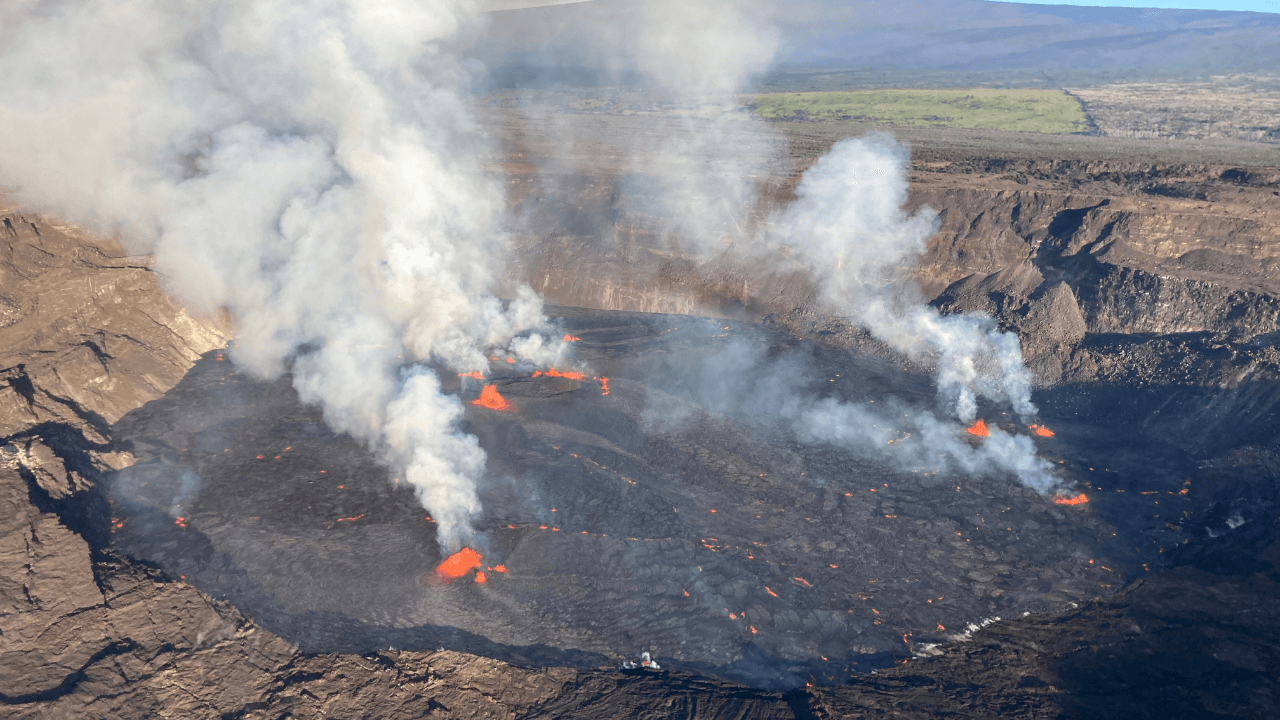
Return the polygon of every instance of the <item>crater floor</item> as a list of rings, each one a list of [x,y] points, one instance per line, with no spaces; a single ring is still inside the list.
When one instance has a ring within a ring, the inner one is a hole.
[[[317,409],[301,405],[287,377],[268,384],[240,375],[227,354],[208,353],[169,394],[125,416],[112,432],[140,461],[111,479],[112,541],[117,548],[234,605],[307,652],[447,648],[530,664],[606,665],[648,649],[662,664],[768,687],[839,683],[851,675],[900,661],[991,617],[1014,617],[1109,595],[1159,563],[1164,551],[1182,542],[1191,462],[1176,446],[1130,430],[1112,415],[1090,412],[1091,390],[1062,391],[1039,398],[1055,438],[1035,438],[1037,447],[1090,502],[1064,507],[1008,478],[977,478],[899,470],[891,455],[871,461],[833,447],[806,445],[768,423],[712,411],[693,399],[706,396],[705,358],[742,339],[808,369],[803,393],[860,401],[894,399],[925,410],[935,403],[931,379],[887,359],[807,343],[766,327],[701,318],[558,308],[555,322],[574,337],[578,360],[590,368],[581,380],[541,375],[495,360],[485,381],[444,374],[445,389],[469,402],[490,382],[514,407],[514,413],[466,404],[465,430],[478,436],[489,457],[473,545],[483,554],[485,584],[468,577],[444,584],[431,572],[442,559],[434,524],[413,493],[357,441],[328,431]],[[984,408],[986,422],[1027,434],[998,408]]]

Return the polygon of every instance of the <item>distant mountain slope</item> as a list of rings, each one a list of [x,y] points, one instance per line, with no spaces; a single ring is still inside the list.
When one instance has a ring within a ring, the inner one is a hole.
[[[1146,68],[1153,72],[1272,72],[1280,60],[1280,14],[1137,8],[1114,8],[986,2],[982,0],[908,0],[880,10],[877,3],[840,3],[829,0],[809,0],[813,9],[793,22],[781,13],[777,19],[785,40],[777,58],[779,65],[796,67],[867,68],[964,71],[1012,69],[1036,69],[1050,71],[1114,68]]]
[[[776,30],[778,46],[770,71],[754,81],[757,88],[779,90],[833,89],[904,84],[946,86],[988,84],[1063,86],[1141,79],[1204,78],[1219,74],[1272,73],[1280,66],[1280,14],[1271,13],[1036,5],[975,0],[906,0],[890,3],[867,0],[791,0],[755,7],[746,16],[767,33]],[[490,82],[497,87],[638,84],[643,82],[638,46],[632,46],[637,0],[598,0],[588,3],[505,12],[495,16],[489,34],[476,52],[491,71]],[[684,20],[672,18],[673,28]]]

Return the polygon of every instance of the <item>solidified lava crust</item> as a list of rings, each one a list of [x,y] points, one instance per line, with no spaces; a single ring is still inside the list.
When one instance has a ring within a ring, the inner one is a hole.
[[[121,523],[111,536],[114,547],[227,601],[308,653],[444,647],[510,661],[594,666],[647,648],[668,668],[691,670],[768,688],[844,682],[853,674],[895,664],[986,619],[1042,612],[1111,595],[1181,541],[1180,510],[1189,462],[1179,451],[1127,432],[1104,413],[1085,418],[1064,409],[1089,402],[1087,389],[1045,396],[1042,421],[1058,435],[1034,438],[1041,455],[1054,461],[1068,486],[1089,492],[1089,503],[1065,508],[1013,480],[912,472],[826,446],[806,446],[782,430],[693,403],[689,384],[709,381],[689,369],[736,338],[761,344],[810,368],[808,391],[862,402],[893,397],[926,409],[934,404],[932,380],[885,359],[803,342],[760,326],[695,318],[562,309],[558,319],[591,372],[611,378],[608,396],[595,381],[548,377],[496,361],[484,381],[441,373],[447,389],[467,403],[489,384],[519,408],[502,413],[466,403],[465,430],[477,435],[490,458],[472,545],[482,556],[487,583],[431,581],[445,554],[435,543],[435,524],[408,488],[355,440],[329,432],[318,410],[301,405],[287,377],[269,385],[251,380],[209,355],[168,395],[129,414],[113,428],[117,442],[129,444],[140,462],[116,475],[109,491]],[[987,423],[1011,432],[1030,433],[999,408],[983,408]]]

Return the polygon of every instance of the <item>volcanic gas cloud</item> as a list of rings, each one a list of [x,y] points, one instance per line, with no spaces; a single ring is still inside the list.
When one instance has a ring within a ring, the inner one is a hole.
[[[485,453],[457,427],[461,402],[424,377],[430,360],[462,372],[478,371],[493,349],[534,364],[552,362],[564,354],[558,337],[531,334],[543,325],[539,299],[525,288],[506,306],[490,294],[497,263],[509,246],[500,181],[484,170],[490,142],[474,120],[465,88],[473,70],[457,49],[483,29],[484,20],[473,3],[393,0],[387,3],[214,0],[177,7],[161,0],[141,0],[123,5],[103,1],[63,4],[6,3],[0,11],[4,63],[28,69],[0,77],[0,89],[31,102],[0,107],[0,180],[19,200],[119,234],[134,253],[152,253],[169,286],[199,311],[227,310],[237,337],[230,354],[239,367],[265,379],[290,371],[300,397],[323,408],[329,424],[376,448],[395,476],[407,479],[439,522],[440,541],[453,546],[469,535]]]
[[[239,367],[261,379],[288,373],[302,401],[320,406],[329,425],[374,449],[395,477],[408,481],[437,522],[440,543],[454,550],[469,539],[487,459],[476,438],[461,431],[463,400],[443,390],[436,369],[482,378],[495,353],[512,366],[544,369],[549,376],[583,381],[588,373],[554,370],[580,338],[549,333],[538,296],[522,287],[504,304],[491,291],[512,246],[502,180],[488,170],[497,148],[476,119],[469,87],[483,87],[465,49],[484,38],[486,22],[473,4],[462,0],[304,3],[295,0],[213,0],[174,8],[161,0],[140,0],[125,5],[101,1],[55,4],[8,3],[0,13],[4,59],[30,69],[0,78],[0,91],[25,100],[0,107],[0,181],[22,201],[119,233],[135,253],[151,252],[171,287],[199,311],[227,310],[238,338],[229,353]],[[899,353],[934,370],[945,417],[919,407],[891,419],[876,409],[819,397],[786,397],[771,414],[804,441],[839,444],[914,464],[944,464],[967,473],[1010,473],[1042,491],[1057,482],[1028,439],[996,430],[976,449],[951,437],[955,422],[973,422],[979,397],[1006,405],[1029,423],[1036,415],[1017,339],[984,317],[938,315],[897,272],[921,251],[937,220],[930,209],[906,213],[907,150],[884,136],[842,141],[803,174],[792,203],[757,223],[756,180],[775,158],[782,139],[735,109],[743,79],[769,65],[777,34],[754,15],[728,1],[641,3],[626,30],[584,39],[600,68],[629,67],[688,106],[707,108],[698,130],[636,144],[631,170],[654,179],[648,200],[688,248],[731,252],[760,266],[807,273],[831,312],[859,324]],[[490,383],[476,403],[493,411],[514,409]],[[760,141],[743,145],[730,130],[749,127]]]

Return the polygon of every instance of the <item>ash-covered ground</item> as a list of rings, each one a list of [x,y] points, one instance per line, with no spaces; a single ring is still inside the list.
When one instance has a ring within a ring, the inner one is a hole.
[[[489,458],[473,546],[483,554],[484,584],[469,575],[447,584],[432,572],[443,558],[433,522],[414,496],[361,443],[329,431],[318,409],[301,405],[288,377],[262,384],[239,373],[226,353],[209,352],[171,392],[120,419],[111,434],[140,461],[110,480],[113,546],[234,605],[305,652],[367,652],[384,648],[458,650],[525,664],[611,665],[647,649],[662,664],[770,688],[843,683],[852,676],[924,654],[991,618],[1047,612],[1110,596],[1138,577],[1159,571],[1188,539],[1274,531],[1269,505],[1251,499],[1206,505],[1198,489],[1187,429],[1227,432],[1202,412],[1203,398],[1102,386],[1064,386],[1036,396],[1053,437],[1033,437],[1039,454],[1054,463],[1065,487],[1044,496],[1005,476],[980,477],[913,471],[896,462],[892,448],[874,460],[827,445],[807,445],[765,415],[734,412],[714,401],[718,387],[736,387],[713,360],[745,341],[776,365],[796,368],[795,392],[926,412],[937,404],[931,376],[888,357],[799,340],[782,329],[704,318],[557,308],[553,312],[588,370],[580,380],[543,374],[495,359],[485,380],[443,374],[444,387],[467,401],[464,430],[477,435]],[[1006,408],[983,407],[981,417],[1009,432],[1031,434]],[[490,383],[514,408],[499,411],[469,404]],[[1065,506],[1054,501],[1082,494],[1089,502]],[[1237,406],[1220,400],[1219,424]],[[1274,420],[1254,417],[1255,431]]]

